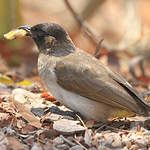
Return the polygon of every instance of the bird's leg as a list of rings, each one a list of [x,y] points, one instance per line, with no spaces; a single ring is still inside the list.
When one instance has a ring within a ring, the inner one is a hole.
[[[136,80],[137,78],[137,76],[135,72],[135,69],[134,69],[137,64],[139,64],[139,66],[142,72],[142,75],[145,76],[145,74],[143,66],[143,57],[139,56],[135,57],[130,61],[129,66],[129,70],[132,75]]]

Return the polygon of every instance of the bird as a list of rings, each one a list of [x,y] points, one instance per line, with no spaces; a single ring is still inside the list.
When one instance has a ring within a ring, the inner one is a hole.
[[[127,114],[137,114],[145,116],[148,116],[149,114],[150,105],[143,98],[120,74],[111,70],[97,59],[93,56],[82,50],[76,47],[66,30],[61,26],[55,23],[41,23],[33,26],[26,25],[18,27],[17,31],[18,30],[23,31],[23,36],[31,37],[37,46],[39,52],[38,61],[38,72],[41,80],[45,86],[52,94],[55,98],[67,107],[76,112],[79,112],[84,118],[88,119],[92,119],[96,121],[106,122],[110,118],[120,114],[123,116]]]

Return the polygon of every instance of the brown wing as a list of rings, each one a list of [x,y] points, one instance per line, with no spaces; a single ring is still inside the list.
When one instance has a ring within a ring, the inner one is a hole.
[[[120,74],[112,72],[110,69],[107,69],[111,78],[117,82],[123,87],[124,87],[125,90],[129,93],[130,93],[130,94],[136,101],[141,107],[142,105],[144,109],[146,107],[149,111],[150,107],[150,104],[144,100],[142,96],[136,91],[136,89],[131,86]]]
[[[113,73],[107,68],[103,66],[100,62],[90,55],[84,52],[80,51],[78,51],[73,54],[69,55],[61,60],[57,62],[55,70],[56,75],[58,80],[57,81],[59,85],[68,90],[77,93],[82,96],[89,98],[89,99],[104,103],[112,106],[113,107],[117,107],[123,109],[131,110],[137,113],[140,109],[145,110],[145,109],[147,105],[145,104],[134,90],[132,91],[133,88],[121,77],[118,76]]]

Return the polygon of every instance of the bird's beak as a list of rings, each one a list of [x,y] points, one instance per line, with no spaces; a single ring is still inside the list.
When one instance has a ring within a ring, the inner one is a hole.
[[[25,25],[23,26],[18,27],[18,29],[22,29],[22,30],[26,31],[26,36],[30,36],[31,34],[30,30],[31,32],[31,26],[27,25]]]
[[[25,26],[21,26],[16,29],[9,32],[5,34],[4,33],[4,38],[9,39],[7,40],[12,40],[18,38],[20,38],[26,36],[31,36],[31,31],[30,33],[31,27],[28,25],[23,25]]]

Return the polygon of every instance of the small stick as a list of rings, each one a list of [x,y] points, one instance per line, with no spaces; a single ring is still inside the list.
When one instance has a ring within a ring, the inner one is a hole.
[[[98,45],[96,47],[95,53],[94,54],[95,58],[99,58],[100,57],[100,53],[99,51],[101,47],[101,42],[102,44],[103,39],[99,41],[97,38],[98,37],[94,31],[89,27],[87,22],[80,17],[75,11],[70,4],[68,0],[64,0],[65,3],[67,7],[70,11],[73,16],[79,25],[80,26],[82,27],[84,32],[87,36],[92,42],[94,45]]]
[[[82,124],[85,129],[87,129],[87,128],[85,124],[79,115],[76,114],[77,117]]]
[[[97,129],[96,129],[94,133],[96,134],[98,132],[104,127],[108,125],[106,124],[104,124],[101,126]]]
[[[99,40],[95,37],[97,37],[95,32],[91,29],[90,28],[88,25],[88,23],[81,18],[75,11],[70,4],[68,0],[64,0],[65,3],[67,7],[70,11],[75,19],[79,25],[79,26],[83,27],[84,30],[83,30],[88,37],[93,43],[97,45],[99,42]]]
[[[100,53],[101,45],[104,40],[105,39],[101,39],[97,45],[95,51],[95,52],[94,54],[95,58],[99,58],[100,57]]]
[[[59,136],[67,143],[71,146],[74,146],[77,145],[66,138],[62,135]]]
[[[84,146],[78,141],[74,138],[72,139],[85,150],[89,150]]]

